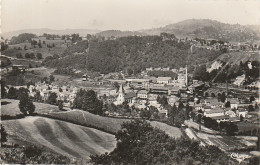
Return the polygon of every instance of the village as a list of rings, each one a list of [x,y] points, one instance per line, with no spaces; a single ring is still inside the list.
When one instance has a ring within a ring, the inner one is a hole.
[[[151,67],[142,72],[138,78],[131,77],[127,77],[123,74],[119,73],[121,79],[118,79],[117,73],[111,80],[111,76],[107,79],[103,76],[96,81],[94,79],[90,79],[86,74],[81,78],[74,81],[81,81],[82,86],[58,85],[55,81],[46,83],[46,81],[39,82],[25,86],[29,91],[29,95],[33,98],[37,98],[37,101],[46,102],[52,93],[55,93],[57,102],[62,102],[63,106],[70,110],[73,106],[73,102],[76,97],[77,93],[81,88],[89,89],[91,87],[83,86],[82,85],[87,82],[96,85],[93,89],[96,93],[98,98],[104,103],[102,104],[118,106],[124,104],[126,104],[133,109],[141,110],[133,116],[131,113],[123,113],[119,111],[113,111],[106,110],[105,114],[108,116],[119,117],[136,118],[140,118],[140,112],[144,109],[149,109],[149,107],[154,107],[156,108],[161,119],[166,119],[168,116],[168,111],[165,107],[166,104],[178,107],[182,103],[185,107],[188,105],[196,115],[200,114],[201,116],[210,117],[218,122],[223,121],[235,122],[243,120],[251,121],[251,118],[254,118],[254,122],[258,122],[258,119],[248,113],[258,108],[259,102],[258,92],[257,91],[259,84],[253,84],[241,88],[243,80],[243,76],[238,77],[232,84],[225,84],[211,83],[195,80],[191,80],[192,75],[188,73],[187,68],[172,69],[168,68],[153,68]],[[174,72],[177,76],[173,78],[171,77],[153,77],[146,74],[150,71]],[[22,72],[26,72],[26,68],[13,65],[13,70]],[[164,99],[166,103],[161,103],[160,99]],[[19,86],[14,88],[20,88]]]

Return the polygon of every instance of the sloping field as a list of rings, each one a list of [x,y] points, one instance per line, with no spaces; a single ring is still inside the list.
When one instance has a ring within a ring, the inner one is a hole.
[[[116,141],[115,136],[98,130],[77,125],[62,121],[39,117],[26,117],[26,118],[15,120],[1,121],[7,131],[10,141],[15,142],[25,141],[36,145],[45,147],[50,149],[60,154],[72,157],[87,159],[90,155],[101,154],[107,152],[111,152],[116,146]]]
[[[1,115],[4,115],[15,116],[19,114],[23,114],[20,111],[18,104],[19,104],[19,100],[7,99],[1,99]],[[38,113],[58,112],[60,112],[59,111],[58,107],[53,105],[41,103],[38,103],[34,102],[35,108],[35,112]]]
[[[155,121],[151,121],[150,123],[153,127],[158,128],[162,130],[171,137],[174,138],[180,138],[182,135],[182,133],[178,127],[175,127],[168,125],[167,124]]]
[[[121,129],[121,124],[131,120],[126,119],[122,119],[105,117],[92,114],[91,113],[79,110],[72,110],[74,111],[58,112],[46,114],[46,117],[50,117],[52,118],[61,120],[66,121],[77,124],[90,127],[100,129],[98,130],[103,130],[106,132],[112,133],[114,134]]]
[[[220,56],[215,60],[219,61],[223,61],[227,63],[235,65],[233,64],[235,64],[239,65],[241,60],[243,63],[247,61],[259,61],[260,57],[260,53],[258,52],[248,52],[242,51],[244,52],[234,52],[226,53]]]
[[[121,124],[122,124],[131,120],[129,119],[123,119],[107,117],[100,116],[92,114],[91,113],[79,110],[72,110],[74,111],[61,112],[53,113],[49,113],[47,116],[57,119],[67,121],[85,126],[96,128],[102,130],[106,132],[112,133],[114,134],[121,129]],[[174,138],[180,138],[182,134],[179,128],[167,125],[167,124],[155,121],[148,121],[152,126],[160,129],[164,131],[170,136]]]

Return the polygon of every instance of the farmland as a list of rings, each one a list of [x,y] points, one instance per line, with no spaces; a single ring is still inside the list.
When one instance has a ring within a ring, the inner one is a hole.
[[[88,159],[90,155],[101,154],[106,152],[110,152],[114,149],[116,145],[116,141],[114,135],[113,135],[94,129],[80,126],[73,124],[67,122],[50,119],[39,117],[26,117],[26,118],[15,120],[1,121],[7,131],[9,137],[9,141],[14,143],[23,144],[23,142],[31,143],[40,147],[44,147],[54,151],[58,153],[72,158],[73,157],[79,158]]]
[[[63,112],[65,111],[60,111],[57,106],[42,103],[38,103],[34,102],[35,106],[36,107],[35,112],[40,115],[51,118],[69,122],[80,125],[94,128],[107,132],[115,134],[115,133],[121,129],[121,124],[125,122],[130,121],[130,119],[125,119],[106,117],[95,115],[85,111],[74,109],[76,110],[69,111]],[[1,112],[2,115],[5,115],[14,116],[21,113],[18,106],[19,102],[18,100],[4,99],[2,99],[1,102],[6,102],[5,105],[2,105]],[[160,122],[154,121],[149,121],[153,127],[156,127],[164,131],[170,136],[176,138],[181,137],[182,134],[179,128],[171,126],[168,125]]]
[[[19,104],[19,100],[3,99],[1,101],[1,115],[5,115],[14,116],[21,114],[22,114],[19,109],[18,104]],[[35,112],[38,113],[43,113],[54,112],[58,112],[59,110],[57,106],[50,105],[48,104],[38,103],[34,103],[35,105]]]

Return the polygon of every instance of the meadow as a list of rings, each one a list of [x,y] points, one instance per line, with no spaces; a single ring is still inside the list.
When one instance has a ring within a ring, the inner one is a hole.
[[[13,120],[9,120],[1,121],[6,130],[8,134],[9,143],[19,144],[20,146],[23,142],[30,143],[39,147],[43,147],[53,151],[60,154],[67,156],[71,158],[76,158],[89,159],[89,155],[102,154],[106,152],[111,152],[115,148],[116,144],[116,140],[113,134],[109,134],[95,129],[85,127],[62,121],[40,117],[34,117],[30,116],[22,119]]]

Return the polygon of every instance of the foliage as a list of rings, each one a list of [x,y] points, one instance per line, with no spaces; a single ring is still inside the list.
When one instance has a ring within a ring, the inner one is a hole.
[[[57,101],[57,94],[54,92],[50,92],[49,95],[47,102],[52,105],[56,105]]]
[[[144,120],[136,120],[126,123],[122,124],[122,130],[118,131],[116,135],[117,145],[116,149],[109,154],[91,156],[92,163],[97,164],[184,164],[188,162],[191,164],[209,164],[213,162],[216,164],[235,164],[226,154],[216,147],[214,146],[201,147],[197,141],[191,141],[187,139],[182,138],[178,139],[174,139],[170,137],[162,131],[156,128],[154,128]]]
[[[37,36],[35,34],[27,33],[21,33],[23,34],[19,34],[17,37],[15,36],[11,38],[11,43],[13,44],[17,44],[27,42],[31,42],[33,37],[34,38]]]
[[[157,98],[157,102],[162,105],[165,106],[168,104],[167,97],[165,96],[161,96],[163,97],[158,96]]]
[[[176,68],[183,67],[188,63],[192,70],[194,64],[195,65],[211,61],[218,57],[221,53],[220,51],[212,51],[205,49],[195,49],[192,55],[190,55],[190,42],[181,42],[179,43],[175,40],[164,40],[162,36],[130,36],[128,37],[123,37],[112,40],[97,40],[93,39],[89,41],[82,41],[72,45],[65,50],[63,54],[64,58],[52,60],[45,60],[43,64],[50,67],[65,68],[71,67],[82,70],[86,69],[92,71],[103,73],[107,73],[121,71],[127,72],[130,74],[134,73],[135,74],[140,72],[146,68],[151,67],[165,67]],[[173,72],[169,76],[175,77],[174,76]],[[171,72],[164,72],[167,75]]]
[[[17,89],[13,87],[9,87],[11,88],[9,89],[7,94],[7,98],[12,99],[17,99],[18,97]]]
[[[0,142],[1,140],[1,146],[3,146],[3,143],[7,142],[7,136],[8,136],[5,129],[1,123],[1,137]]]
[[[41,148],[34,146],[27,146],[23,148],[2,148],[4,149],[0,156],[1,158],[1,164],[71,164],[76,163],[71,160],[71,159],[67,157],[56,153],[45,151]]]
[[[43,58],[41,53],[37,53],[36,55],[37,59],[42,59]]]
[[[22,54],[21,53],[17,53],[16,56],[18,58],[23,58]]]
[[[6,85],[5,81],[2,79],[0,80],[1,86],[1,98],[5,98],[7,96]]]
[[[102,101],[98,100],[96,93],[92,90],[87,90],[79,89],[81,90],[77,92],[76,97],[73,103],[73,107],[76,108],[82,109],[83,110],[88,111],[92,113],[102,115],[103,113],[102,109],[103,105]]]
[[[248,111],[251,112],[255,110],[253,106],[254,105],[249,105],[248,107]]]
[[[8,45],[3,42],[1,42],[1,51],[3,51],[7,49],[8,49]]]
[[[1,57],[1,65],[0,63],[1,67],[1,68],[5,68],[11,66],[12,64],[12,63],[9,58],[3,57]]]
[[[205,65],[197,66],[193,74],[193,79],[199,80],[202,81],[208,81],[210,77],[210,76],[206,69],[206,65],[204,64]]]
[[[21,112],[25,115],[32,114],[35,110],[35,106],[32,101],[29,97],[28,93],[24,93],[20,95],[19,98],[20,99],[19,106]]]

